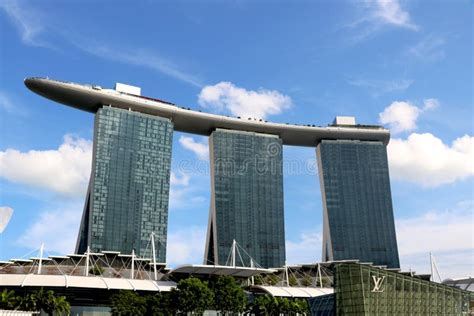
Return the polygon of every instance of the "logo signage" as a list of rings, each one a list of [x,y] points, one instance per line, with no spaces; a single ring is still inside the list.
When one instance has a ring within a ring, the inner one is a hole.
[[[384,280],[385,280],[386,276],[379,277],[377,276],[372,276],[373,281],[374,285],[372,291],[370,292],[380,292],[378,293],[384,292],[384,288],[382,288]]]

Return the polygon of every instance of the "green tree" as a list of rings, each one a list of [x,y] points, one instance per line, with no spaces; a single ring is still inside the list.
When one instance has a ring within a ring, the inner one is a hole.
[[[308,287],[312,285],[312,280],[311,276],[307,275],[305,275],[301,282],[303,286],[304,286]]]
[[[266,285],[276,285],[279,281],[278,277],[275,275],[271,274],[266,276],[263,278],[263,284]]]
[[[33,303],[30,305],[35,306],[35,310],[42,310],[47,314],[52,316],[54,312],[61,315],[64,314],[69,314],[70,310],[70,305],[64,296],[56,296],[52,290],[46,290],[42,287],[41,289],[32,293],[29,297],[30,302],[27,300],[25,300],[25,303]]]
[[[260,295],[255,297],[251,305],[250,306],[250,314],[259,315],[270,315],[271,303],[272,297],[268,295]]]
[[[17,306],[18,302],[18,299],[16,295],[14,290],[10,290],[4,289],[1,294],[0,299],[0,308],[5,309],[13,309]]]
[[[67,301],[65,296],[56,296],[54,304],[54,312],[60,315],[69,315],[70,313],[71,308],[70,307],[70,303]]]
[[[209,288],[206,282],[202,282],[199,278],[191,277],[186,279],[180,280],[177,285],[177,288],[172,290],[172,295],[173,295],[178,308],[180,312],[190,313],[192,314],[201,315],[208,308],[212,306],[214,298],[213,293]]]
[[[247,302],[247,297],[241,286],[237,283],[233,277],[229,276],[220,276],[211,281],[211,287],[214,293],[214,306],[216,310],[220,311],[224,314],[241,313],[246,310]]]
[[[308,306],[306,300],[298,299],[293,300],[283,297],[273,297],[269,295],[261,295],[256,297],[251,305],[250,313],[257,315],[278,315],[282,314],[287,315],[308,314]]]
[[[332,286],[331,285],[331,279],[329,277],[325,276],[321,278],[321,281],[320,278],[317,278],[317,286],[328,287]]]
[[[145,298],[138,295],[136,292],[128,290],[123,290],[116,293],[111,296],[112,309],[112,315],[131,316],[136,316],[145,315],[147,308],[147,303]]]
[[[308,315],[310,312],[308,302],[306,299],[296,299],[293,301],[294,305],[294,310],[296,313]]]
[[[17,297],[17,307],[14,308],[17,309],[27,311],[36,311],[38,310],[36,302],[36,300],[32,294],[25,294],[25,295]]]
[[[170,316],[176,314],[176,309],[175,304],[170,293],[159,293],[152,295],[148,295],[144,298],[146,298],[147,307],[146,316]]]
[[[293,275],[290,275],[288,279],[288,282],[290,286],[295,287],[293,286],[298,286],[298,282],[297,278]]]

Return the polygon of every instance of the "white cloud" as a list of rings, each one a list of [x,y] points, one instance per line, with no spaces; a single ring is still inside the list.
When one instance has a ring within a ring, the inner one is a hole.
[[[5,93],[0,91],[0,108],[9,113],[14,113],[15,109],[15,107],[11,99]]]
[[[39,38],[40,34],[45,30],[42,21],[44,17],[39,11],[35,10],[29,5],[20,5],[22,1],[16,0],[4,0],[0,2],[0,9],[3,9],[15,25],[19,32],[23,43],[33,46],[47,47],[52,48],[49,44],[43,41]]]
[[[405,271],[410,268],[420,273],[429,273],[430,268],[429,261],[429,252],[433,253],[438,264],[443,278],[452,277],[460,277],[470,275],[474,275],[474,267],[471,262],[474,258],[474,242],[472,233],[474,225],[474,219],[473,214],[474,210],[472,201],[463,201],[454,206],[453,209],[442,211],[430,211],[415,217],[399,219],[396,222],[398,246],[402,265]]]
[[[423,110],[429,110],[434,109],[440,106],[440,104],[438,100],[433,98],[428,98],[430,99],[426,99],[423,101],[424,105]]]
[[[180,67],[170,60],[160,56],[157,52],[153,52],[137,47],[132,50],[126,50],[122,48],[112,47],[102,44],[94,44],[80,34],[69,32],[56,26],[52,22],[52,17],[45,12],[38,9],[30,3],[26,4],[22,1],[18,0],[4,0],[0,2],[0,8],[5,11],[17,28],[20,33],[22,41],[27,45],[44,47],[52,49],[55,49],[52,44],[41,39],[41,35],[47,30],[54,35],[59,35],[63,38],[82,51],[107,60],[112,60],[137,66],[145,67],[169,76],[184,82],[200,88],[202,85],[199,78],[184,71]]]
[[[169,205],[169,210],[172,211],[179,209],[187,209],[194,208],[202,204],[207,201],[199,192],[200,187],[196,183],[196,179],[192,185],[190,185],[191,178],[191,174],[187,172],[183,172],[181,169],[176,172],[172,170],[170,180]]]
[[[187,209],[185,210],[193,209],[197,207],[202,206],[208,200],[203,196],[201,194],[196,188],[185,186],[172,185],[170,189],[169,204],[169,210],[172,211],[180,209]]]
[[[209,158],[209,149],[207,141],[207,138],[202,138],[204,139],[200,142],[196,141],[193,137],[183,136],[179,137],[179,142],[184,148],[189,150],[196,154],[199,159],[202,160],[208,160]]]
[[[84,139],[66,135],[63,143],[55,150],[31,150],[27,152],[21,152],[15,149],[8,149],[4,151],[0,151],[0,177],[4,178],[10,181],[52,191],[67,196],[83,196],[85,192],[90,175],[92,154],[92,143]]]
[[[79,229],[83,207],[82,203],[78,202],[53,206],[52,209],[46,210],[40,213],[33,224],[28,227],[19,239],[18,243],[23,246],[32,249],[38,249],[41,244],[45,243],[45,249],[49,252],[57,252],[63,254],[72,253],[74,250]]]
[[[73,43],[76,47],[88,53],[107,60],[112,60],[137,66],[145,67],[179,80],[199,88],[203,86],[199,78],[180,69],[180,67],[173,62],[161,56],[156,52],[152,52],[139,48],[134,48],[133,50],[119,49],[100,44],[95,45],[83,40],[79,40],[77,36]]]
[[[356,20],[348,23],[344,26],[356,30],[356,33],[350,38],[344,37],[349,40],[345,42],[354,44],[366,39],[374,35],[385,27],[390,26],[414,31],[418,31],[418,26],[412,22],[409,12],[403,8],[399,0],[366,0],[362,1],[352,1],[356,4],[357,16]]]
[[[258,91],[248,90],[238,87],[230,82],[221,82],[212,86],[205,86],[201,91],[198,97],[198,103],[204,107],[214,109],[220,112],[229,112],[235,116],[240,116],[246,118],[250,117],[252,118],[263,119],[270,115],[274,115],[279,114],[292,106],[292,101],[290,97],[282,94],[274,90],[268,90],[260,88]]]
[[[187,228],[177,230],[168,234],[167,257],[167,266],[174,266],[192,263],[202,264],[204,257],[204,250],[206,235],[206,229],[201,227],[192,226]]]
[[[352,79],[348,80],[348,84],[355,86],[365,88],[374,96],[379,96],[383,94],[398,91],[403,91],[409,88],[413,84],[414,80],[410,79],[388,80],[384,80],[366,79],[361,78],[357,79]]]
[[[474,137],[467,135],[456,139],[451,146],[444,144],[442,140],[429,133],[420,134],[412,133],[406,140],[402,139],[392,139],[388,146],[388,154],[391,177],[395,179],[403,180],[419,184],[426,187],[433,187],[454,182],[460,180],[465,179],[474,175]]]
[[[286,240],[286,256],[289,264],[313,263],[321,261],[322,246],[322,235],[318,232],[304,232],[299,235],[299,240],[295,241]]]
[[[428,36],[413,46],[408,49],[407,54],[415,57],[421,61],[427,62],[434,62],[444,58],[445,54],[444,47],[446,42],[443,38],[435,36]]]
[[[178,185],[184,186],[188,186],[189,184],[190,177],[188,174],[181,172],[179,172],[179,177],[175,172],[171,172],[170,181],[170,185],[173,186],[175,185],[180,186]]]
[[[385,108],[383,112],[379,114],[379,119],[382,124],[388,124],[392,132],[396,134],[405,131],[415,130],[416,126],[416,122],[420,113],[421,113],[421,109],[413,105],[409,102],[403,101],[395,101]]]
[[[5,206],[0,206],[0,233],[2,233],[4,231],[8,224],[10,220],[13,213],[13,209],[11,207]]]
[[[25,108],[16,102],[14,100],[9,94],[2,91],[0,91],[0,109],[9,114],[11,114],[19,116],[27,116],[28,112],[24,109]]]
[[[407,101],[395,101],[390,104],[382,113],[379,113],[379,120],[381,124],[386,124],[390,126],[391,131],[395,134],[416,129],[417,128],[416,123],[419,116],[424,111],[433,109],[439,106],[439,101],[436,99],[430,98],[432,99],[424,99],[424,106],[420,108]]]
[[[416,31],[418,27],[412,23],[409,13],[401,7],[399,0],[370,0],[365,2],[370,10],[370,18],[375,20],[381,23],[411,29]]]

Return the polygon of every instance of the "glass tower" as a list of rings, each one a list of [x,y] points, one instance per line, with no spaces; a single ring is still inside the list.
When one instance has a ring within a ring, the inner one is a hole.
[[[323,261],[358,259],[364,262],[371,262],[376,265],[385,265],[391,268],[399,268],[399,261],[392,205],[386,146],[380,142],[349,140],[322,140],[317,147],[318,164],[323,204]]]
[[[168,213],[169,187],[173,123],[168,119],[105,106],[97,111],[95,120],[92,171],[76,249],[76,253],[84,253],[89,245],[92,251],[118,251],[129,254],[134,250],[137,255],[152,258],[151,238],[152,231],[154,235],[157,262],[165,262]]]
[[[211,134],[209,142],[210,150],[211,178],[211,201],[210,214],[207,238],[205,260],[207,264],[229,265],[233,241],[237,241],[240,256],[236,256],[236,266],[251,266],[250,257],[254,259],[254,264],[264,267],[281,267],[285,261],[282,161],[282,141],[278,136],[255,133],[218,129]]]

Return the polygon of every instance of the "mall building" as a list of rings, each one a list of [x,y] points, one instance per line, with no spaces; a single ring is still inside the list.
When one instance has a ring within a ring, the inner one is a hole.
[[[430,275],[418,275],[413,272],[401,272],[397,269],[382,268],[356,261],[338,261],[287,266],[275,269],[218,265],[185,265],[170,269],[160,265],[154,265],[152,258],[140,258],[117,252],[101,252],[62,256],[38,257],[0,262],[0,289],[14,290],[17,295],[29,293],[40,288],[51,289],[58,295],[65,296],[71,305],[71,315],[88,316],[94,315],[101,316],[111,315],[111,295],[124,290],[134,291],[141,295],[170,292],[180,280],[192,276],[206,281],[217,276],[225,275],[234,277],[248,295],[250,301],[262,295],[306,300],[311,314],[317,316],[352,315],[474,315],[474,291],[463,289],[449,283],[445,284],[430,282]],[[206,315],[216,315],[215,311],[208,311]]]

